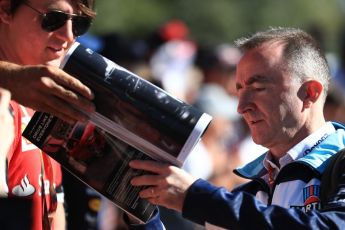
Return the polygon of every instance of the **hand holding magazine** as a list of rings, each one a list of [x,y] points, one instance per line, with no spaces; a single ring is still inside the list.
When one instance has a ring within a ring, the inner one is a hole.
[[[76,42],[69,50],[60,68],[78,79],[93,90],[95,97],[96,113],[89,114],[91,122],[70,124],[49,114],[41,112],[36,112],[22,135],[36,145],[84,183],[93,188],[113,202],[122,209],[142,222],[146,222],[153,213],[155,206],[140,198],[138,194],[141,189],[131,186],[129,182],[131,178],[144,172],[133,170],[128,166],[128,162],[134,159],[148,159],[166,162],[180,167],[205,131],[212,118],[194,107],[175,98],[156,86],[116,64],[90,49],[84,47]]]

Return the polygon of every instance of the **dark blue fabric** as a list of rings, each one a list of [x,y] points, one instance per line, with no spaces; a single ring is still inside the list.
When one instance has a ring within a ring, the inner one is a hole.
[[[130,224],[129,221],[129,220],[125,213],[125,219],[124,217],[125,222],[130,230],[164,230],[165,228],[160,219],[160,217],[158,209],[157,209],[152,217],[146,224],[142,224],[134,225]]]
[[[305,213],[298,209],[290,208],[288,209],[273,205],[268,206],[260,202],[252,195],[246,192],[242,191],[232,193],[223,188],[216,187],[203,180],[199,179],[189,188],[183,209],[183,217],[184,217],[200,224],[209,223],[227,229],[291,229],[295,230],[304,229],[344,229],[345,225],[345,195],[341,191],[341,187],[336,201],[332,200],[332,203],[337,202],[338,204],[334,210],[328,207],[327,211],[312,211]]]

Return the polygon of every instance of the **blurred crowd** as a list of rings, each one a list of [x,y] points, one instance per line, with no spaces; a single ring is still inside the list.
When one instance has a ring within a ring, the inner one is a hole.
[[[247,163],[266,151],[264,147],[258,145],[253,142],[246,126],[237,112],[237,101],[234,77],[237,63],[241,56],[241,52],[230,43],[211,44],[201,44],[193,40],[188,27],[182,20],[171,20],[155,30],[145,38],[140,40],[133,40],[121,34],[113,33],[98,36],[87,34],[78,38],[79,42],[154,84],[162,88],[179,99],[195,106],[214,117],[211,124],[199,143],[188,157],[183,167],[194,176],[209,180],[216,185],[225,187],[230,190],[244,181],[232,173],[233,169]],[[69,229],[77,229],[76,226],[84,226],[84,229],[115,230],[125,229],[120,217],[123,211],[117,209],[113,204],[76,180],[66,172],[64,172],[64,186],[66,199]],[[330,67],[333,74],[332,85],[325,106],[325,119],[344,123],[345,101],[345,44],[342,48],[343,56],[328,54]],[[169,210],[161,209],[162,219],[168,229],[202,229],[204,228],[183,219],[179,214]],[[322,42],[321,32],[312,27],[309,32]],[[68,207],[79,206],[78,212],[73,213],[73,208]]]

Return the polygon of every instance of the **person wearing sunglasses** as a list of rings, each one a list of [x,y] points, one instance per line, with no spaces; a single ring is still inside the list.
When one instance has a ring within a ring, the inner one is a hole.
[[[58,68],[65,54],[77,37],[87,32],[95,16],[94,7],[94,0],[0,0],[0,87],[7,88],[11,93],[12,99],[10,103],[13,114],[15,136],[7,153],[7,185],[9,198],[25,197],[32,201],[32,229],[36,230],[47,229],[65,229],[65,217],[63,205],[63,194],[61,186],[61,167],[31,143],[22,138],[21,134],[35,110],[51,113],[69,122],[82,121],[88,119],[80,110],[92,112],[96,109],[91,101],[93,97],[91,90],[76,79]],[[5,128],[1,125],[0,130],[4,132]],[[8,135],[12,131],[8,130]]]

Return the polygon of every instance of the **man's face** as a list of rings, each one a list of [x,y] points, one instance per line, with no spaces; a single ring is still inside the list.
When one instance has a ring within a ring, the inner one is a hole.
[[[239,98],[238,112],[243,116],[250,129],[254,141],[268,148],[280,150],[289,148],[296,138],[296,134],[304,121],[302,110],[303,103],[298,97],[298,91],[300,87],[300,83],[293,81],[290,74],[282,68],[284,64],[282,60],[282,44],[272,43],[266,43],[259,47],[245,53],[237,67],[236,78],[236,85]]]
[[[22,3],[8,22],[7,27],[8,29],[5,41],[1,41],[5,50],[5,58],[16,63],[28,65],[43,64],[59,66],[62,59],[66,51],[74,41],[74,37],[72,31],[72,24],[71,20],[67,20],[66,24],[62,27],[52,32],[46,32],[41,27],[41,15],[37,12]],[[41,12],[46,12],[53,9],[56,10],[60,10],[69,13],[74,13],[73,7],[70,1],[64,0],[47,0],[43,1],[37,0],[30,0],[28,3],[33,7]]]

